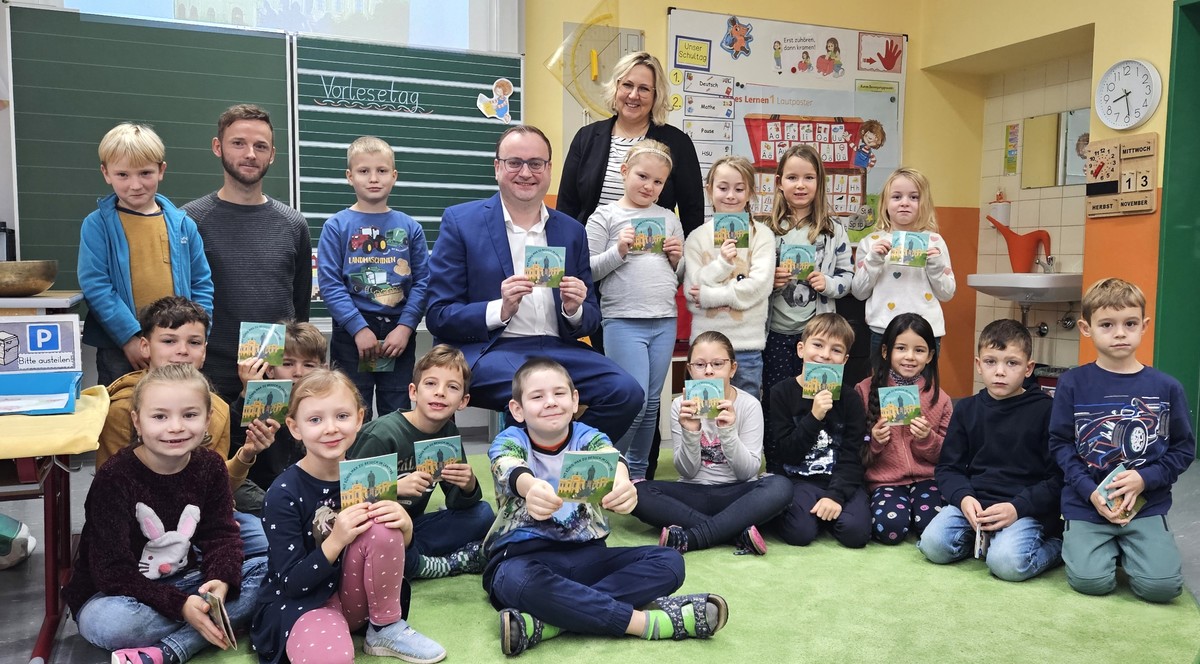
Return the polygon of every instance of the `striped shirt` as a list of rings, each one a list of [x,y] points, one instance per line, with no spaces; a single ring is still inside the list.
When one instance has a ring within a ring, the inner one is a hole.
[[[597,207],[619,200],[624,194],[624,182],[620,170],[631,147],[642,140],[644,136],[633,138],[627,138],[612,136],[606,172]]]

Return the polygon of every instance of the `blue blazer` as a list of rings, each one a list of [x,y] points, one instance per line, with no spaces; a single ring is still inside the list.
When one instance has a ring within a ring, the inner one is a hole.
[[[496,194],[490,198],[449,207],[444,212],[430,262],[429,303],[425,323],[438,343],[445,342],[460,348],[471,366],[500,336],[505,327],[488,331],[486,319],[487,303],[501,297],[500,288],[502,281],[515,273],[506,230],[500,196]],[[546,224],[547,245],[566,247],[566,275],[579,278],[586,284],[587,294],[579,327],[572,326],[562,314],[562,305],[558,288],[553,291],[560,340],[567,342],[591,334],[599,326],[601,315],[591,275],[589,249],[584,227],[571,217],[551,209]]]

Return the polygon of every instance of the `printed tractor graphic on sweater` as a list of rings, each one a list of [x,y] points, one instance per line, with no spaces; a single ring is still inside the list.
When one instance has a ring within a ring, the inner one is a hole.
[[[406,249],[408,245],[407,232],[403,229],[397,228],[391,229],[382,234],[378,228],[373,226],[360,227],[359,232],[351,236],[349,242],[349,251],[357,251],[361,250],[368,254],[377,251],[381,253],[385,252],[390,248],[400,250]]]
[[[350,274],[351,288],[354,293],[366,293],[374,300],[386,306],[395,306],[404,300],[405,296],[404,291],[398,286],[391,284],[388,280],[387,271],[375,265],[367,265],[357,272]]]

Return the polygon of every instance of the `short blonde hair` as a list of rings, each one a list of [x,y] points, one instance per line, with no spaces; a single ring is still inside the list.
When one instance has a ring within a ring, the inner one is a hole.
[[[640,158],[644,156],[653,156],[665,162],[670,171],[673,167],[673,159],[670,153],[670,149],[664,144],[658,141],[651,139],[643,139],[629,148],[623,163],[625,165],[631,165]]]
[[[287,418],[294,419],[299,406],[307,398],[328,396],[339,386],[345,387],[353,396],[359,409],[365,409],[365,403],[360,392],[350,378],[340,371],[323,368],[319,368],[299,379],[292,389]]]
[[[419,384],[424,373],[434,368],[443,368],[449,370],[458,370],[463,378],[463,394],[469,394],[469,387],[472,375],[470,365],[466,362],[464,354],[457,348],[446,344],[438,344],[416,361],[414,365],[412,383]]]
[[[855,339],[855,333],[849,322],[841,315],[831,312],[815,314],[807,323],[802,333],[801,340],[807,340],[814,335],[818,335],[842,341],[845,345],[848,352]]]
[[[1084,294],[1081,303],[1082,318],[1090,323],[1092,315],[1100,309],[1119,309],[1129,307],[1138,307],[1144,316],[1146,305],[1146,299],[1142,290],[1135,284],[1119,278],[1112,277],[1099,280],[1091,285]]]
[[[323,365],[327,364],[328,342],[324,335],[312,323],[287,320],[282,322],[285,326],[285,338],[284,353],[301,359],[314,360]]]
[[[605,86],[605,97],[609,110],[616,114],[618,109],[617,98],[621,81],[638,65],[643,65],[651,69],[654,79],[654,98],[652,106],[651,120],[654,125],[663,125],[667,122],[669,110],[669,93],[665,71],[658,59],[646,52],[642,51],[628,54],[620,59],[614,67],[612,76]]]
[[[909,179],[914,185],[919,195],[919,200],[914,230],[919,231],[938,232],[938,227],[929,179],[916,169],[908,167],[901,167],[892,173],[885,182],[881,192],[878,205],[879,209],[877,229],[885,231],[892,229],[892,222],[887,207],[887,203],[890,196],[893,183],[901,177]]]
[[[160,165],[165,162],[165,148],[161,139],[149,125],[132,122],[123,122],[108,131],[99,144],[98,155],[102,165],[107,165],[111,162],[126,160],[133,166],[141,166],[149,164]]]
[[[394,153],[390,145],[386,141],[374,136],[362,136],[351,143],[347,151],[347,167],[349,168],[354,157],[361,155],[372,154],[386,154],[395,169],[395,160]]]

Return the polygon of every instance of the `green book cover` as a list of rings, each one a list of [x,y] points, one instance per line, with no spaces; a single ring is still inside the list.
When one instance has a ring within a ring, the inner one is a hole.
[[[243,322],[240,327],[237,360],[240,361],[251,358],[262,358],[271,366],[282,366],[285,341],[285,326],[281,324]]]
[[[604,451],[566,451],[563,456],[562,468],[558,482],[557,495],[565,501],[574,502],[590,502],[597,503],[612,490],[620,454],[614,448]]]
[[[908,385],[904,386],[884,387],[878,389],[878,396],[881,416],[889,426],[910,425],[913,420],[921,415],[921,407],[919,397],[919,391],[917,385]]]
[[[714,246],[718,247],[722,245],[726,239],[731,237],[735,239],[735,247],[740,248],[749,248],[750,220],[749,213],[743,212],[736,213],[714,213]]]
[[[246,427],[256,419],[265,420],[269,418],[273,419],[281,425],[284,425],[293,384],[291,380],[252,380],[247,383],[240,425]]]
[[[442,477],[442,471],[445,465],[453,463],[466,463],[461,442],[461,436],[446,437],[414,442],[414,448],[415,470],[428,473],[436,481],[440,481]]]
[[[779,261],[778,267],[787,269],[791,272],[793,281],[804,281],[816,269],[816,246],[805,244],[793,244],[783,243],[780,248]]]
[[[543,287],[558,288],[565,273],[565,247],[548,247],[526,246],[524,273],[536,287]]]
[[[696,379],[685,381],[684,392],[683,396],[685,400],[695,400],[699,401],[697,411],[701,419],[715,419],[719,414],[719,404],[725,397],[725,385],[722,379]]]
[[[376,502],[384,500],[397,500],[397,453],[383,455],[361,459],[347,460],[339,462],[339,470],[341,493],[341,510],[362,502]]]
[[[390,372],[395,370],[395,357],[384,357],[382,354],[383,343],[381,340],[377,346],[379,354],[373,359],[368,360],[360,358],[357,368],[358,372],[363,373]]]
[[[661,217],[635,218],[631,222],[634,229],[634,241],[630,248],[631,253],[655,253],[660,254],[664,253],[664,243],[666,236],[665,218]]]
[[[888,262],[895,264],[917,267],[924,267],[927,263],[927,254],[929,242],[929,233],[909,231],[893,231],[891,243],[892,247],[888,257]]]
[[[839,400],[842,388],[844,365],[840,364],[824,364],[812,362],[805,362],[802,380],[803,397],[811,399],[823,390],[829,390],[832,394],[834,400]]]

